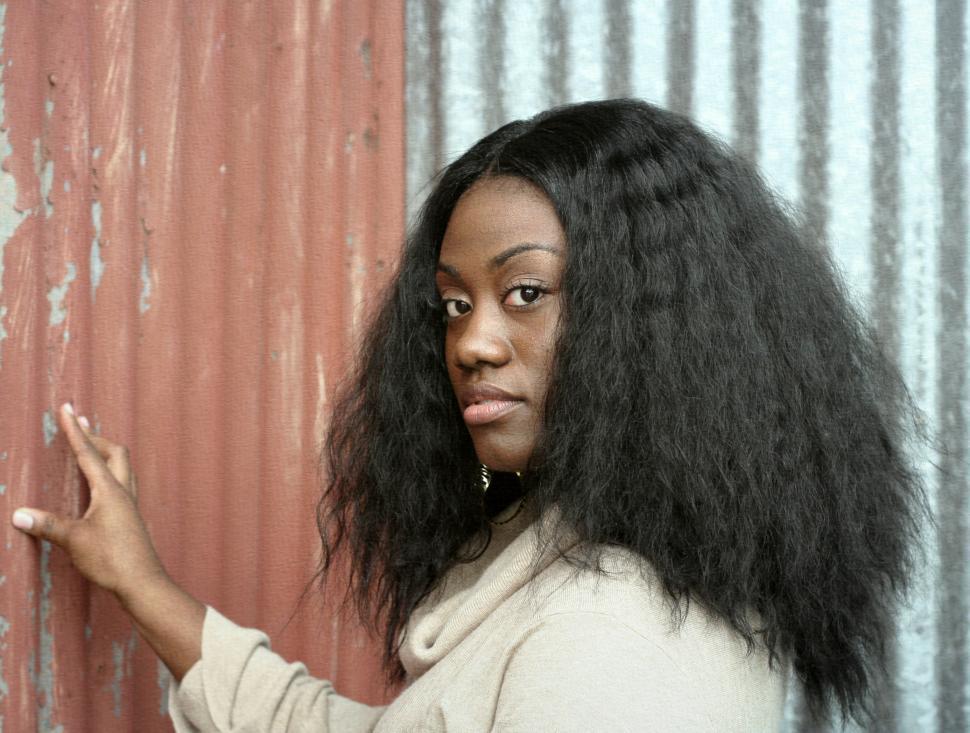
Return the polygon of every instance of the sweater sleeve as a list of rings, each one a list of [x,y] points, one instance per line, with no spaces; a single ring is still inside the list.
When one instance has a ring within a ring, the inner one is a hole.
[[[658,732],[716,730],[716,724],[691,700],[696,682],[691,681],[677,660],[656,641],[648,639],[610,615],[592,612],[567,612],[548,617],[536,626],[521,640],[509,659],[498,696],[493,731],[521,731],[552,730],[578,733],[593,730]]]
[[[201,658],[186,674],[180,683],[171,682],[169,689],[169,712],[178,733],[221,733],[249,731],[336,733],[354,733],[372,730],[386,708],[367,706],[337,694],[330,682],[311,677],[302,663],[289,663],[270,650],[268,637],[262,631],[240,627],[207,606],[203,629]]]

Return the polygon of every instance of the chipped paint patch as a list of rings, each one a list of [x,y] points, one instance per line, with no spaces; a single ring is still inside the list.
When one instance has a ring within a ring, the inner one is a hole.
[[[150,308],[151,282],[149,264],[147,254],[145,254],[142,261],[140,275],[142,286],[139,301],[139,310],[142,315]]]
[[[26,217],[26,213],[16,210],[17,194],[17,181],[6,169],[0,169],[0,296],[3,292],[4,262],[4,248]],[[7,129],[3,126],[0,130],[0,162],[4,161],[13,154]],[[6,3],[0,5],[0,56],[4,51]],[[0,122],[6,123],[4,74],[0,74]],[[3,321],[8,312],[7,308],[0,306],[0,366],[2,366],[2,344],[8,335],[3,326]],[[12,58],[7,66],[12,65]]]
[[[102,214],[102,207],[100,201],[93,201],[91,208],[91,216],[94,229],[94,235],[92,239],[89,264],[92,293],[92,300],[94,300],[104,272],[105,264],[101,256]]]
[[[42,425],[44,436],[45,446],[49,446],[53,441],[57,433],[57,426],[52,410],[47,410],[43,413],[42,420]]]
[[[132,675],[132,659],[137,640],[137,633],[133,630],[126,643],[112,642],[112,655],[114,667],[114,675],[110,686],[113,698],[113,712],[115,717],[121,718],[122,690],[122,685],[125,677]]]
[[[6,484],[4,484],[0,483],[0,496],[4,495],[6,491]]]
[[[76,278],[77,272],[76,265],[72,262],[68,262],[66,275],[59,285],[53,286],[46,296],[51,305],[51,312],[49,318],[49,325],[53,326],[61,324],[66,319],[66,311],[64,307],[64,300],[67,294],[69,286]]]
[[[142,148],[139,154],[139,163],[141,167],[145,167],[147,163],[147,154],[146,149]]]
[[[373,71],[372,46],[370,39],[365,38],[359,45],[359,52],[364,68],[366,78],[369,79],[373,76]]]
[[[171,679],[171,675],[168,669],[161,660],[157,660],[157,682],[161,692],[159,706],[159,714],[164,717],[168,715],[168,690]]]
[[[49,218],[53,208],[50,196],[53,180],[53,161],[46,158],[44,146],[42,141],[39,137],[34,139],[33,144],[34,148],[33,153],[33,157],[34,171],[38,178],[41,203],[43,207],[45,218]]]
[[[89,625],[85,625],[84,630],[84,634],[85,640],[90,640],[93,635],[93,630]]]
[[[0,614],[0,651],[6,650],[7,645],[3,638],[11,627],[9,620]],[[0,655],[0,703],[9,695],[9,689],[8,684],[4,678],[3,673],[3,657]]]
[[[53,211],[53,204],[50,198],[50,195],[53,183],[54,165],[53,160],[47,160],[43,166],[40,175],[40,188],[41,198],[44,209],[45,218],[49,218]]]
[[[41,544],[40,573],[41,591],[38,608],[38,618],[39,638],[38,642],[39,660],[32,655],[33,661],[32,680],[35,688],[42,702],[37,712],[37,724],[38,730],[50,731],[50,733],[63,733],[63,725],[52,725],[54,705],[53,640],[53,634],[50,628],[52,579],[49,564],[52,544],[42,539]]]

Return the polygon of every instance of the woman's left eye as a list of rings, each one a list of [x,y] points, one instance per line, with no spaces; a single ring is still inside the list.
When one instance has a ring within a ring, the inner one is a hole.
[[[526,285],[513,288],[506,294],[506,304],[520,307],[526,306],[538,300],[543,295],[543,291],[539,286]]]

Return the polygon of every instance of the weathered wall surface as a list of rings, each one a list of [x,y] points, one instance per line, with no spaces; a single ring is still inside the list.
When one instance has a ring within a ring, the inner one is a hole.
[[[399,1],[59,1],[0,3],[0,517],[25,504],[74,514],[87,502],[52,414],[68,398],[105,434],[129,446],[139,477],[143,510],[167,567],[189,590],[239,622],[268,630],[278,650],[334,681],[342,692],[372,702],[384,697],[374,647],[357,627],[312,601],[286,626],[315,563],[316,451],[330,395],[359,331],[359,307],[386,281],[403,233],[403,4]],[[57,549],[22,536],[0,522],[0,731],[167,731],[164,671],[109,595],[85,585]]]
[[[895,684],[881,693],[879,731],[970,732],[970,555],[968,342],[968,165],[968,15],[965,0],[407,0],[407,170],[410,208],[422,200],[429,175],[495,126],[562,102],[635,95],[689,114],[760,164],[772,185],[804,211],[806,225],[827,238],[855,296],[870,312],[882,337],[893,350],[925,415],[948,449],[942,456],[926,456],[924,465],[939,525],[928,533],[930,563],[909,608],[900,616],[892,672]],[[786,729],[808,730],[797,693],[791,696]],[[931,470],[932,459],[939,460],[942,473]]]

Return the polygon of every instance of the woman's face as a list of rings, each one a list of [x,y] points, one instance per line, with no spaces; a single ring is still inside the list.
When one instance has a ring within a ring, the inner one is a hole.
[[[544,402],[551,369],[561,307],[560,288],[565,259],[565,235],[552,203],[536,185],[516,177],[491,177],[480,180],[461,196],[448,222],[439,257],[436,280],[446,322],[445,356],[450,379],[479,460],[494,470],[523,471],[533,451],[541,426]]]

